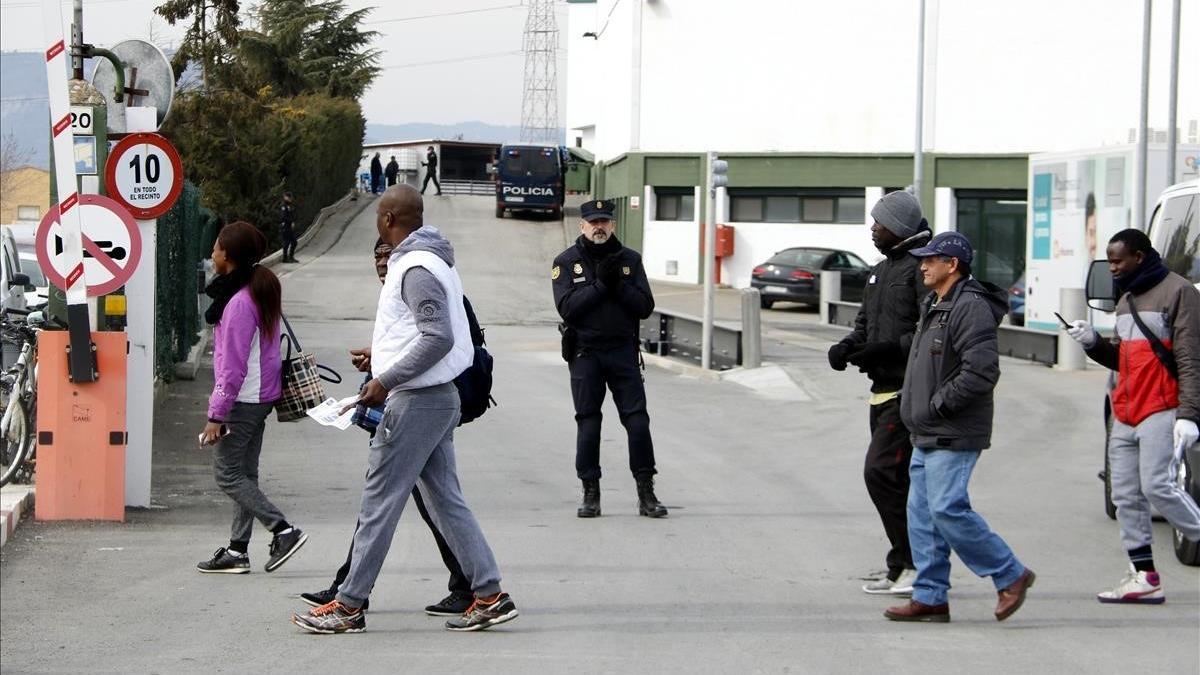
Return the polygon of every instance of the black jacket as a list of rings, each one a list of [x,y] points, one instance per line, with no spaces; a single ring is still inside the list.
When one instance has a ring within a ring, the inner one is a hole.
[[[382,173],[383,168],[380,159],[377,157],[373,157],[370,166],[370,172],[373,177],[378,178]]]
[[[609,348],[637,342],[639,322],[650,315],[654,307],[653,295],[639,253],[623,246],[613,237],[617,249],[608,255],[613,258],[619,281],[613,288],[597,277],[601,259],[592,259],[581,235],[574,244],[556,257],[551,272],[554,297],[556,308],[567,326],[574,329],[577,335],[577,344],[582,347]]]
[[[932,292],[922,301],[922,315],[913,340],[900,399],[902,420],[910,432],[913,446],[925,449],[981,450],[990,446],[994,407],[993,392],[1000,375],[997,342],[997,327],[1009,308],[1005,291],[989,283],[968,279],[958,282],[941,303]]]
[[[429,174],[436,173],[438,162],[438,157],[435,151],[427,151],[426,162],[421,163],[423,166],[427,166]]]
[[[392,160],[386,165],[384,173],[385,177],[390,178],[395,178],[397,175],[399,170],[398,163],[394,160]]]
[[[867,368],[866,372],[872,383],[871,392],[876,393],[898,391],[903,384],[906,364],[919,317],[921,301],[927,293],[923,284],[919,259],[907,253],[911,249],[926,245],[932,236],[930,230],[924,230],[901,242],[886,254],[886,258],[875,266],[865,288],[863,302],[855,321],[854,330],[840,342],[852,348],[865,343],[888,343],[893,347],[887,355]]]

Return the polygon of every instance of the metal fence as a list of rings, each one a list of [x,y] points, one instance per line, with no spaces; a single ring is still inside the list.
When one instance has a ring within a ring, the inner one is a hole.
[[[484,181],[460,180],[442,180],[440,181],[442,194],[469,195],[474,195],[485,196],[494,195],[496,191],[495,182],[490,180]]]
[[[174,364],[186,358],[190,349],[199,339],[201,320],[197,298],[202,289],[199,266],[216,235],[217,221],[216,215],[201,205],[199,188],[187,181],[176,205],[157,222],[155,370],[156,376],[164,381],[172,381],[175,375]]]

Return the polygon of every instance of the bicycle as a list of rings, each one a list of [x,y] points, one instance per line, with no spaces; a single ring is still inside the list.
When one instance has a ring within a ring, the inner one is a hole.
[[[36,442],[37,364],[36,354],[38,333],[40,329],[40,312],[29,312],[8,308],[0,319],[0,339],[7,343],[22,345],[16,363],[0,377],[0,410],[4,411],[0,419],[0,485],[5,485],[14,480],[23,483],[31,482],[35,468]],[[9,321],[9,314],[25,315],[26,322]]]

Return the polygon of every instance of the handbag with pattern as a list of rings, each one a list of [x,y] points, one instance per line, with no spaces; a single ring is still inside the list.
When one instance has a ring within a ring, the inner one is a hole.
[[[276,404],[277,419],[281,422],[297,421],[306,417],[306,411],[324,402],[325,398],[321,379],[336,384],[342,381],[340,374],[328,367],[317,363],[315,355],[304,352],[286,317],[280,316],[287,333],[280,338],[287,346],[282,365],[282,396]]]

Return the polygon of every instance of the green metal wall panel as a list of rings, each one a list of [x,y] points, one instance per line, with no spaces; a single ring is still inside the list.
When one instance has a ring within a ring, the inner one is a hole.
[[[645,160],[646,185],[669,187],[692,187],[703,183],[705,170],[703,157],[697,156],[675,157],[660,157],[648,156]]]
[[[911,183],[912,159],[897,156],[769,155],[722,155],[729,163],[729,187],[855,187],[872,185],[879,186],[903,186]]]
[[[994,157],[936,157],[936,186],[941,187],[981,189],[1013,189],[1026,190],[1028,178],[1028,158],[1023,156],[1015,157]]]

